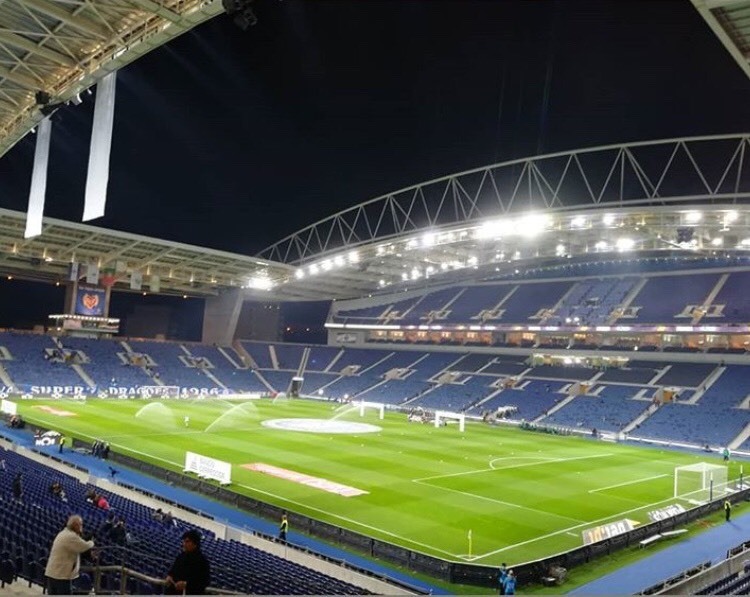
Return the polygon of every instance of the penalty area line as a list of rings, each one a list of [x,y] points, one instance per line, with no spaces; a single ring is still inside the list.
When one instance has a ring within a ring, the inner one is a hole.
[[[675,498],[671,496],[663,500],[644,505],[612,515],[556,531],[521,542],[488,552],[484,554],[475,556],[470,561],[474,562],[509,550],[562,534],[566,534],[584,527],[596,525],[603,522],[614,520],[632,513],[663,504],[675,500]]]
[[[455,473],[431,476],[414,479],[411,480],[414,482],[423,482],[437,479],[457,477],[494,471],[499,471],[551,464],[598,458],[609,457],[615,455],[612,453],[599,454],[576,457],[548,459],[540,461],[497,467],[492,466],[492,462],[500,459],[493,459],[490,463],[490,467],[481,469],[476,469]],[[518,457],[521,458],[532,458],[530,457]]]
[[[670,476],[670,474],[662,474],[638,479],[608,486],[590,490],[588,492],[589,494],[607,490],[617,488],[649,481]]]

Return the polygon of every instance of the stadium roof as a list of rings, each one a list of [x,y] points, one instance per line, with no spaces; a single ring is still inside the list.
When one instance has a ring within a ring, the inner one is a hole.
[[[265,258],[296,265],[295,277],[278,290],[281,294],[300,298],[356,296],[490,276],[575,260],[622,258],[624,254],[661,252],[694,258],[697,253],[744,252],[750,249],[750,136],[745,134],[660,140],[582,149],[503,162],[421,183],[367,201],[304,228],[259,253]]]
[[[706,22],[748,77],[750,77],[750,0],[691,0],[693,4]]]
[[[194,296],[209,296],[218,294],[222,288],[236,287],[263,290],[268,286],[287,279],[294,271],[293,267],[253,257],[236,254],[49,218],[44,219],[42,235],[24,240],[25,213],[0,209],[0,270],[4,275],[39,281],[57,282],[66,280],[70,262],[95,263],[102,269],[122,267],[116,288],[129,289],[130,274],[137,271],[143,274],[144,290],[150,289],[150,275],[159,276],[160,293],[187,294]]]
[[[110,0],[104,1],[84,0],[1,0],[0,5],[0,157],[4,154],[43,118],[36,103],[35,94],[40,91],[50,94],[50,105],[70,101],[77,101],[76,96],[93,85],[103,77],[223,11],[220,0]]]

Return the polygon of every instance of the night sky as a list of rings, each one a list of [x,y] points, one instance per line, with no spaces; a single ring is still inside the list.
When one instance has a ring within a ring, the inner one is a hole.
[[[340,1],[257,0],[258,25],[243,33],[223,14],[119,71],[107,215],[94,225],[250,254],[321,218],[375,196],[423,180],[507,159],[586,146],[648,139],[745,131],[750,120],[750,82],[687,0],[579,1]],[[46,214],[78,222],[82,207],[94,97],[88,95],[83,105],[60,109],[54,119]],[[26,209],[35,137],[30,134],[0,160],[0,207]]]

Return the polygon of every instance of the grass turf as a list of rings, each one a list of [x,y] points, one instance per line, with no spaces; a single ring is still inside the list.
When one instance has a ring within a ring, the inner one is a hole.
[[[481,424],[467,424],[466,433],[460,433],[455,425],[444,428],[408,423],[404,415],[387,413],[384,422],[371,410],[361,419],[357,411],[314,401],[266,400],[239,402],[216,400],[152,402],[136,400],[91,400],[85,401],[37,400],[20,402],[19,411],[27,420],[91,442],[96,437],[110,442],[114,450],[181,472],[187,450],[232,463],[232,490],[417,551],[450,560],[492,565],[507,562],[514,565],[581,546],[581,531],[611,521],[626,519],[648,523],[647,512],[681,501],[673,498],[674,467],[701,461],[719,462],[718,458],[601,442],[583,438],[553,436],[507,428],[494,428]],[[260,425],[263,420],[279,418],[328,418],[381,425],[381,432],[356,435],[321,434],[276,430]],[[264,463],[369,492],[352,498],[242,468],[241,464]],[[729,478],[737,478],[740,465],[730,463]],[[184,427],[183,416],[190,416],[190,427]],[[467,536],[472,531],[471,554]],[[61,417],[60,410],[75,415]]]

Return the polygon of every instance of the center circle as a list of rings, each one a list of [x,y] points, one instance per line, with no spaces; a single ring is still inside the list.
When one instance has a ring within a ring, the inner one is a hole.
[[[262,426],[278,430],[333,434],[354,434],[379,432],[383,429],[379,426],[363,423],[324,419],[294,418],[288,418],[286,419],[274,419],[262,421]]]

